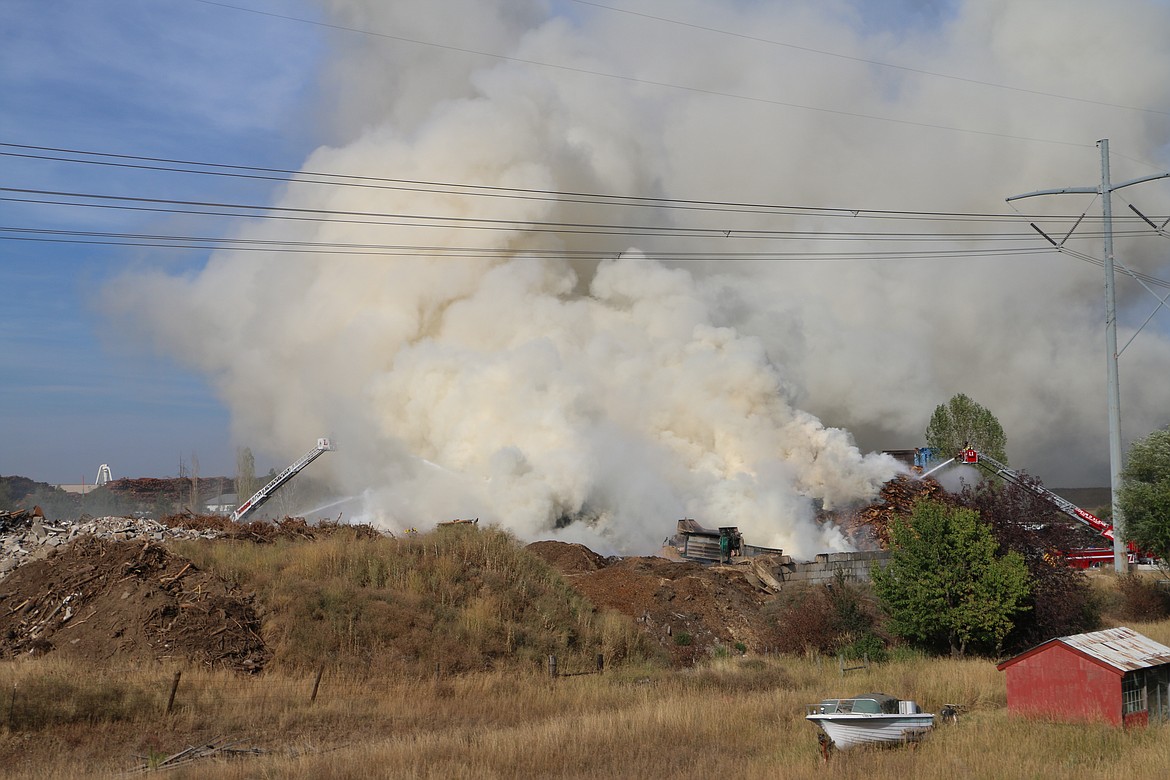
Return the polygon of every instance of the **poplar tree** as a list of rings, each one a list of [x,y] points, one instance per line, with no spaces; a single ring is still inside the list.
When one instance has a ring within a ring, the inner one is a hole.
[[[1006,464],[1006,436],[1000,423],[991,412],[964,394],[957,394],[947,403],[936,407],[926,430],[927,445],[935,450],[936,456],[942,459],[954,456],[964,447],[970,446]]]

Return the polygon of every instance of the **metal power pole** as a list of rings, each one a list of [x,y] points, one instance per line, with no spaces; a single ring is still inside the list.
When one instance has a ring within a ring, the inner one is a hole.
[[[1103,139],[1098,142],[1101,152],[1101,186],[1104,238],[1104,250],[1106,341],[1108,390],[1109,442],[1114,560],[1115,573],[1122,574],[1128,570],[1128,561],[1125,537],[1124,517],[1119,502],[1123,461],[1121,439],[1120,403],[1116,320],[1115,278],[1111,194],[1108,139]]]
[[[1114,258],[1111,196],[1113,191],[1144,182],[1170,177],[1170,173],[1155,174],[1130,180],[1116,185],[1111,184],[1109,165],[1109,139],[1103,139],[1098,142],[1101,153],[1101,182],[1099,187],[1082,187],[1042,190],[1009,197],[1008,201],[1043,195],[1078,193],[1099,194],[1102,200],[1104,239],[1105,309],[1108,397],[1109,445],[1111,482],[1114,561],[1115,571],[1120,574],[1129,570],[1124,528],[1124,517],[1118,502],[1121,483],[1122,460],[1116,309],[1114,278]]]

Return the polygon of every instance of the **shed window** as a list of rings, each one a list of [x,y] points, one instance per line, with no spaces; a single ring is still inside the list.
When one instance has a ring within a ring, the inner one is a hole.
[[[1143,712],[1147,710],[1147,699],[1144,675],[1129,673],[1123,679],[1122,687],[1123,701],[1123,715],[1127,715],[1132,713]]]

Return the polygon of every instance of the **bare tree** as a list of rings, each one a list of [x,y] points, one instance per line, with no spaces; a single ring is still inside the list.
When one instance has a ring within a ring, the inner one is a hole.
[[[199,502],[199,462],[197,454],[193,451],[191,461],[191,472],[190,483],[191,491],[189,508],[191,512],[198,514],[202,514],[202,509]]]
[[[235,483],[237,498],[237,504],[241,503],[256,492],[259,487],[259,481],[255,474],[255,461],[252,451],[247,447],[237,447],[237,467]]]

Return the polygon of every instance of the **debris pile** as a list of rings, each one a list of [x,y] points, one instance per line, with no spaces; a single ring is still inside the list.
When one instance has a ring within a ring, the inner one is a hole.
[[[528,548],[562,573],[570,584],[596,607],[612,609],[632,617],[640,628],[653,636],[669,655],[676,666],[686,666],[718,652],[762,651],[777,644],[776,626],[762,613],[767,594],[748,583],[739,567],[708,567],[692,562],[677,562],[657,557],[605,558],[580,545],[547,541],[530,544]]]
[[[23,509],[17,510],[0,510],[0,533],[6,533],[11,529],[17,529],[26,527],[32,523],[35,518],[45,518],[44,514],[39,506],[35,506],[32,510]]]
[[[244,671],[260,671],[272,656],[260,636],[261,625],[250,596],[153,541],[111,539],[82,535],[48,555],[19,567],[0,583],[0,657],[51,652],[90,663],[113,659],[150,662],[174,660]]]
[[[16,512],[0,512],[0,580],[25,563],[43,558],[52,551],[78,538],[87,537],[116,541],[138,539],[150,540],[214,538],[221,534],[213,530],[200,530],[170,526],[145,518],[109,517],[87,518],[77,521],[48,521],[36,511],[21,510]]]
[[[189,477],[177,478],[124,478],[108,482],[104,487],[115,495],[149,506],[161,503],[174,504],[190,498],[193,480],[197,488],[198,495],[208,498],[235,491],[234,479],[227,477],[202,477],[195,480]]]
[[[890,526],[895,518],[907,517],[911,514],[914,504],[921,500],[948,501],[949,494],[937,480],[929,477],[922,478],[900,475],[885,483],[881,490],[879,501],[844,517],[836,518],[836,522],[858,549],[889,548]]]
[[[566,575],[597,571],[612,562],[584,545],[553,541],[538,541],[528,545],[527,549],[535,554],[559,572]]]
[[[348,524],[332,521],[325,521],[310,523],[303,518],[288,517],[272,522],[258,520],[250,522],[234,522],[227,516],[218,514],[202,515],[184,513],[162,517],[159,523],[176,531],[188,530],[219,538],[258,543],[270,543],[279,540],[312,540],[327,537],[342,530],[353,533],[359,538],[374,538],[382,536],[382,532],[367,524]]]

